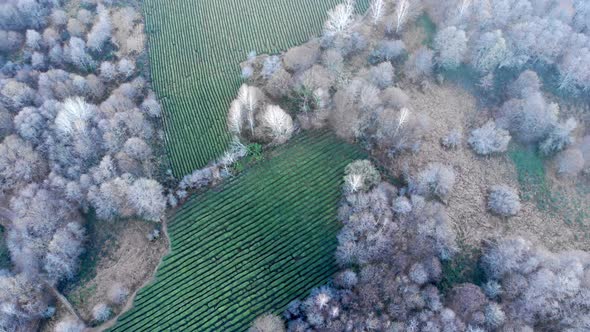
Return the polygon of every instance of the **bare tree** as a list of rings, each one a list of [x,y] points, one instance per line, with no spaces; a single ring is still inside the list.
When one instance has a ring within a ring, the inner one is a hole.
[[[331,35],[344,34],[348,34],[351,26],[353,22],[353,16],[354,12],[355,0],[345,0],[345,2],[336,6],[336,7],[329,11],[328,12],[328,19],[325,24],[325,28],[326,34]]]
[[[294,130],[293,122],[291,116],[278,106],[274,105],[267,105],[261,116],[260,126],[265,136],[269,137],[274,144],[281,144],[289,140]]]
[[[419,0],[397,0],[395,8],[395,32],[396,34],[401,32],[406,24],[416,16],[420,11],[420,5]]]
[[[385,0],[372,0],[370,7],[370,11],[374,26],[375,25],[377,25],[383,17],[385,9]]]

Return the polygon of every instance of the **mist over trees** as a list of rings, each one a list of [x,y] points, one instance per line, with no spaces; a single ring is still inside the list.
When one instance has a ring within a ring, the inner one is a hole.
[[[65,9],[59,1],[11,0],[0,3],[0,190],[8,199],[12,219],[7,231],[7,242],[13,267],[10,271],[2,271],[2,282],[6,284],[0,295],[0,330],[29,331],[39,319],[52,316],[54,302],[47,288],[59,286],[75,277],[86,238],[82,214],[94,209],[99,218],[136,217],[159,222],[166,206],[163,186],[156,181],[160,166],[153,149],[160,144],[159,119],[162,110],[139,69],[145,65],[143,24],[141,16],[135,7],[114,6],[110,1],[85,1],[81,6]],[[63,320],[56,328],[60,330],[81,330],[80,322]]]

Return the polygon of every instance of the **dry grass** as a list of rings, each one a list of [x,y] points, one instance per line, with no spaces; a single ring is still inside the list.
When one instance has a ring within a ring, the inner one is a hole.
[[[579,236],[579,229],[576,225],[565,223],[561,215],[554,215],[539,211],[534,201],[523,201],[522,211],[516,216],[508,219],[503,219],[490,214],[486,209],[487,190],[492,185],[505,183],[515,188],[519,188],[516,168],[507,155],[488,157],[480,157],[474,154],[466,143],[467,136],[472,129],[484,123],[487,119],[487,111],[477,109],[475,98],[462,89],[448,84],[438,86],[433,84],[429,90],[424,93],[410,89],[405,89],[411,98],[412,112],[426,114],[433,120],[431,130],[419,152],[413,155],[407,154],[394,158],[378,157],[394,176],[401,176],[405,168],[414,176],[430,162],[441,162],[452,167],[456,174],[456,182],[448,201],[448,211],[450,219],[462,241],[467,244],[479,247],[485,240],[495,236],[504,237],[515,235],[522,235],[541,242],[547,247],[553,250],[564,249],[590,249],[590,242]],[[456,128],[461,129],[465,135],[462,147],[456,150],[445,150],[440,143],[440,139]],[[548,181],[552,186],[569,188],[567,182]],[[569,194],[575,195],[570,189]]]

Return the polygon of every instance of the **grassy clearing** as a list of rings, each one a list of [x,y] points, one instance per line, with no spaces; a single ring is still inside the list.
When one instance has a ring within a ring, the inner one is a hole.
[[[328,9],[337,4],[341,0],[253,0],[233,1],[203,0],[199,1],[187,0],[166,1],[158,0],[145,0],[142,5],[146,20],[146,30],[149,40],[149,54],[153,86],[163,105],[167,148],[174,175],[179,177],[205,165],[220,155],[226,148],[230,138],[226,128],[226,112],[241,82],[239,65],[252,49],[260,53],[276,53],[308,40],[311,36],[319,34]],[[359,11],[367,8],[368,0],[359,1]]]
[[[535,149],[514,146],[509,150],[508,155],[514,163],[518,174],[518,181],[520,185],[522,199],[535,202],[540,211],[561,217],[568,226],[576,227],[580,231],[579,238],[587,240],[590,239],[590,206],[585,199],[590,189],[582,180],[575,183],[575,188],[572,194],[552,190],[546,176],[545,161],[538,153]]]
[[[324,284],[337,269],[333,253],[337,245],[336,234],[340,227],[336,217],[344,166],[353,160],[366,157],[358,148],[341,142],[326,132],[295,137],[289,144],[268,153],[265,158],[233,180],[212,191],[193,197],[171,220],[169,230],[173,251],[165,258],[157,273],[155,282],[141,290],[136,298],[133,309],[122,316],[113,331],[245,331],[255,316],[268,311],[281,312],[292,299],[304,297],[311,288]]]

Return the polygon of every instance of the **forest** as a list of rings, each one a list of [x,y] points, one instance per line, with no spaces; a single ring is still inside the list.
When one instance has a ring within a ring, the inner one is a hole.
[[[278,32],[257,25],[236,40],[238,51],[226,39],[236,27],[224,21],[233,6],[189,2],[90,0],[0,0],[0,331],[250,331],[254,332],[361,331],[589,331],[590,323],[590,2],[583,0],[332,0],[242,4],[247,12],[233,23],[244,29],[267,19],[284,26]],[[181,41],[183,35],[198,36],[214,18],[223,18],[217,35]],[[281,8],[297,11],[302,21],[272,13]],[[194,59],[173,60],[172,52],[194,53]],[[177,75],[187,60],[186,76]],[[259,46],[262,39],[276,44]]]

